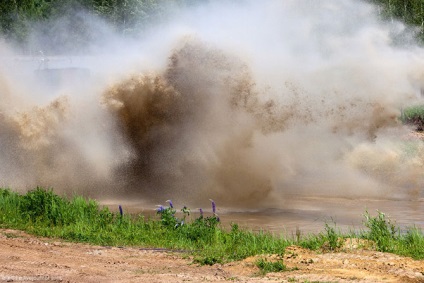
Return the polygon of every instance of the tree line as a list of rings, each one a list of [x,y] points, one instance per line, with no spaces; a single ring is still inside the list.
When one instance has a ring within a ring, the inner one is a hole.
[[[207,2],[210,0],[0,0],[0,33],[3,38],[21,45],[25,45],[28,41],[30,36],[36,29],[38,33],[38,37],[44,37],[54,41],[59,41],[57,46],[62,46],[61,42],[59,29],[63,29],[71,39],[72,45],[77,46],[93,35],[87,30],[89,23],[88,19],[91,15],[95,15],[107,21],[116,32],[129,35],[138,33],[153,23],[160,21],[167,17],[171,10]],[[57,24],[60,20],[61,24]]]
[[[29,39],[29,35],[37,28],[39,33],[47,38],[59,38],[56,25],[47,24],[60,18],[64,23],[67,35],[72,39],[73,45],[77,46],[93,35],[86,31],[88,25],[86,17],[93,14],[107,21],[118,33],[130,35],[138,33],[150,25],[166,18],[173,9],[204,3],[213,0],[0,0],[0,33],[2,37],[24,45]],[[424,0],[366,0],[364,1],[378,5],[379,15],[388,20],[400,20],[416,28],[416,36],[424,43]],[[56,45],[61,46],[60,42]]]
[[[424,0],[369,0],[367,1],[378,5],[379,14],[385,19],[390,21],[399,20],[405,23],[416,30],[415,36],[423,43],[424,41]]]

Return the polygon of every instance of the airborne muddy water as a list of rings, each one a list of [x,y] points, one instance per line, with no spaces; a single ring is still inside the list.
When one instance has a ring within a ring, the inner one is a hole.
[[[236,221],[251,228],[278,231],[298,229],[308,231],[321,228],[332,218],[341,227],[360,225],[364,211],[382,210],[402,225],[423,225],[424,142],[410,135],[413,129],[401,123],[398,118],[405,107],[424,103],[420,93],[424,85],[424,50],[414,42],[410,31],[400,23],[381,21],[376,7],[359,1],[303,1],[264,1],[216,2],[178,11],[159,26],[150,28],[142,37],[129,39],[113,33],[107,24],[93,16],[86,18],[95,24],[91,30],[97,35],[82,54],[50,54],[43,52],[25,56],[17,52],[13,43],[1,40],[0,92],[0,184],[23,192],[36,186],[53,187],[56,192],[69,195],[76,193],[92,197],[106,204],[128,204],[134,212],[152,213],[151,208],[169,199],[192,208],[208,206],[210,197],[217,202],[224,222]],[[35,33],[32,46],[40,44]]]

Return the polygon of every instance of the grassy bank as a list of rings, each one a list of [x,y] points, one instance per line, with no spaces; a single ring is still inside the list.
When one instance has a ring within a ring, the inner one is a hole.
[[[325,232],[291,239],[265,232],[256,233],[239,228],[237,224],[233,224],[230,229],[222,229],[217,214],[202,215],[191,221],[187,221],[190,212],[188,208],[183,208],[179,212],[173,206],[171,201],[167,207],[159,207],[157,217],[147,219],[142,215],[127,215],[121,211],[111,212],[107,207],[100,207],[97,202],[78,196],[68,199],[57,195],[51,190],[37,188],[22,195],[7,189],[0,189],[0,227],[18,229],[40,236],[55,237],[72,241],[111,246],[133,246],[163,248],[182,250],[192,253],[196,262],[204,264],[210,264],[243,259],[250,256],[262,254],[282,254],[287,246],[295,244],[309,249],[336,250],[341,249],[345,238],[361,238],[370,240],[376,250],[394,253],[419,259],[424,259],[424,236],[421,230],[411,228],[402,232],[381,213],[374,217],[366,212],[363,230],[344,235],[339,232],[334,224],[325,224]]]

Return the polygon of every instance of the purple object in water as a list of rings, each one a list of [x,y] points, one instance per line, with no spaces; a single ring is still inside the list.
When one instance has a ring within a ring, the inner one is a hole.
[[[211,199],[210,200],[212,204],[212,211],[215,215],[216,211],[216,206],[215,202]]]

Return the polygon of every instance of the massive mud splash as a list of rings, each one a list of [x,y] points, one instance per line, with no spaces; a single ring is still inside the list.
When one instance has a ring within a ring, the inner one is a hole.
[[[266,89],[258,88],[247,64],[235,56],[224,52],[196,39],[188,38],[170,55],[168,67],[163,73],[135,75],[114,86],[105,93],[104,102],[120,122],[120,130],[130,143],[133,152],[132,161],[118,170],[118,174],[126,174],[132,189],[155,195],[168,194],[194,198],[207,195],[233,203],[248,205],[301,191],[310,194],[310,185],[314,187],[314,195],[330,194],[340,196],[378,195],[393,185],[393,176],[399,180],[395,184],[401,186],[412,181],[411,176],[416,174],[417,156],[404,164],[401,148],[386,151],[382,145],[376,146],[379,133],[392,130],[397,133],[402,132],[402,126],[398,120],[400,110],[394,105],[386,104],[380,99],[357,97],[344,98],[337,104],[330,103],[338,93],[322,94],[317,102],[315,95],[287,82],[279,100],[270,98]],[[386,189],[382,189],[382,183],[386,184]],[[360,141],[356,146],[354,140]]]
[[[146,191],[157,192],[158,187],[172,194],[172,192],[192,197],[208,195],[213,197],[240,201],[244,203],[254,202],[267,196],[272,190],[272,179],[268,174],[277,167],[277,158],[268,159],[265,153],[254,146],[254,136],[283,127],[284,121],[276,122],[280,117],[271,114],[274,109],[272,100],[260,103],[246,64],[237,59],[196,40],[186,39],[182,47],[176,50],[170,56],[168,68],[162,74],[144,74],[136,75],[113,87],[104,95],[105,101],[109,108],[119,119],[122,132],[128,139],[133,149],[134,159],[123,167],[119,173],[127,173],[133,181],[131,187],[141,187]]]
[[[198,15],[208,12],[211,16],[176,24],[185,27],[182,32],[174,27],[142,43],[148,46],[124,58],[110,56],[90,64],[92,75],[85,83],[61,82],[53,87],[46,87],[16,66],[11,69],[2,68],[0,75],[0,157],[3,165],[0,170],[0,185],[24,190],[41,185],[66,193],[76,192],[98,197],[109,195],[147,198],[152,200],[181,199],[187,204],[212,199],[234,206],[270,206],[296,195],[389,198],[422,198],[424,148],[421,140],[408,140],[409,128],[401,124],[398,118],[404,105],[420,102],[419,91],[422,73],[417,55],[422,53],[419,48],[404,48],[391,45],[388,29],[378,22],[371,6],[345,1],[336,4],[328,2],[317,16],[308,6],[308,1],[296,1],[283,4],[270,1],[260,5],[254,2],[240,6],[217,4],[189,12]],[[210,27],[219,22],[221,11],[232,11],[232,20],[226,20],[226,29],[213,32]],[[345,23],[343,15],[348,12],[355,16],[366,15],[368,20],[356,23]],[[257,26],[247,26],[249,33],[243,32],[237,19],[243,19],[248,15]],[[335,16],[340,22],[329,27],[327,20]],[[257,22],[256,18],[263,18],[268,15],[267,21]],[[305,20],[302,26],[293,15]],[[168,39],[159,40],[161,34]]]

